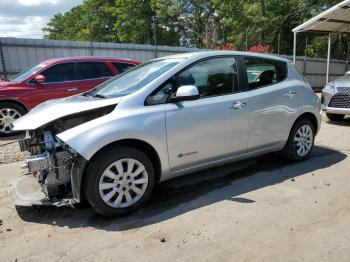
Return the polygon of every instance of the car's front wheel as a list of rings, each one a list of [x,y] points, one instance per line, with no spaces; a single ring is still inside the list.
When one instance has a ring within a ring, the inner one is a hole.
[[[23,116],[26,112],[22,107],[16,104],[12,103],[6,103],[0,103],[0,136],[9,136],[14,134],[11,129],[11,124],[16,120]]]
[[[134,148],[126,147],[115,147],[107,150],[98,155],[88,166],[84,183],[85,195],[88,201],[96,211],[106,216],[112,216],[125,214],[133,211],[139,207],[147,201],[153,189],[155,178],[154,169],[152,163],[146,155],[141,151]]]
[[[314,145],[315,135],[315,127],[309,119],[304,118],[298,120],[293,126],[291,131],[287,142],[282,152],[282,155],[289,160],[294,161],[300,161],[306,159],[310,155]]]
[[[338,121],[342,121],[344,119],[345,115],[343,114],[336,114],[326,113],[327,117],[329,120],[337,122]]]

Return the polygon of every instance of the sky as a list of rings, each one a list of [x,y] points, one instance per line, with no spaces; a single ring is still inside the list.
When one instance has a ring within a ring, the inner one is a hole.
[[[67,11],[71,8],[83,2],[83,0],[0,0],[0,36],[3,37],[34,38],[43,38],[43,34],[42,29],[54,14]]]

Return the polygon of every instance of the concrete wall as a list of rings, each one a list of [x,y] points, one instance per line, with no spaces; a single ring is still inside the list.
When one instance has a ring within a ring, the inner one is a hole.
[[[2,38],[0,37],[0,77],[4,77],[5,70],[7,73],[7,77],[9,78],[29,67],[37,64],[44,60],[51,58],[74,56],[88,56],[92,54],[96,56],[110,56],[135,59],[143,62],[155,58],[155,53],[160,57],[177,53],[198,51],[199,49],[192,48],[161,46],[157,46],[156,52],[154,46],[150,45],[127,44],[113,43],[103,43],[95,42],[91,44],[89,42],[71,41],[59,41],[34,39]],[[326,77],[326,59],[321,59],[297,57],[297,68],[303,73],[310,83],[315,89],[319,89],[325,85]],[[331,80],[344,74],[348,69],[348,64],[344,61],[336,60],[332,60],[330,71],[330,78]]]

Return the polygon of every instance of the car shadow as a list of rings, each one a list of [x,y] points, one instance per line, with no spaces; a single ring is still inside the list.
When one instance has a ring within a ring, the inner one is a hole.
[[[254,204],[255,200],[243,198],[241,195],[312,172],[329,167],[344,160],[347,156],[333,149],[316,145],[309,160],[297,163],[286,162],[276,154],[272,154],[254,159],[215,168],[167,181],[156,186],[151,198],[146,206],[131,214],[114,218],[106,218],[98,214],[91,208],[87,206],[73,209],[68,207],[54,208],[44,208],[16,207],[18,214],[23,221],[46,224],[62,227],[66,226],[70,228],[91,227],[108,231],[121,231],[138,228],[148,225],[157,223],[180,216],[186,213],[221,201],[228,200],[242,204]]]
[[[327,123],[332,125],[343,126],[350,126],[350,117],[345,117],[343,120],[339,121],[332,121],[328,119]]]

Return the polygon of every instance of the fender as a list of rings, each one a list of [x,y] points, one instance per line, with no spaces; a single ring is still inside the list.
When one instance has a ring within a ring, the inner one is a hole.
[[[70,147],[88,161],[99,151],[103,148],[111,144],[121,140],[131,139],[135,139],[143,141],[153,146],[159,157],[162,168],[162,174],[167,174],[169,171],[169,167],[167,146],[165,122],[165,112],[157,107],[145,107],[142,114],[135,109],[129,110],[123,110],[117,109],[109,114],[91,121],[75,127],[57,135],[59,139]]]

